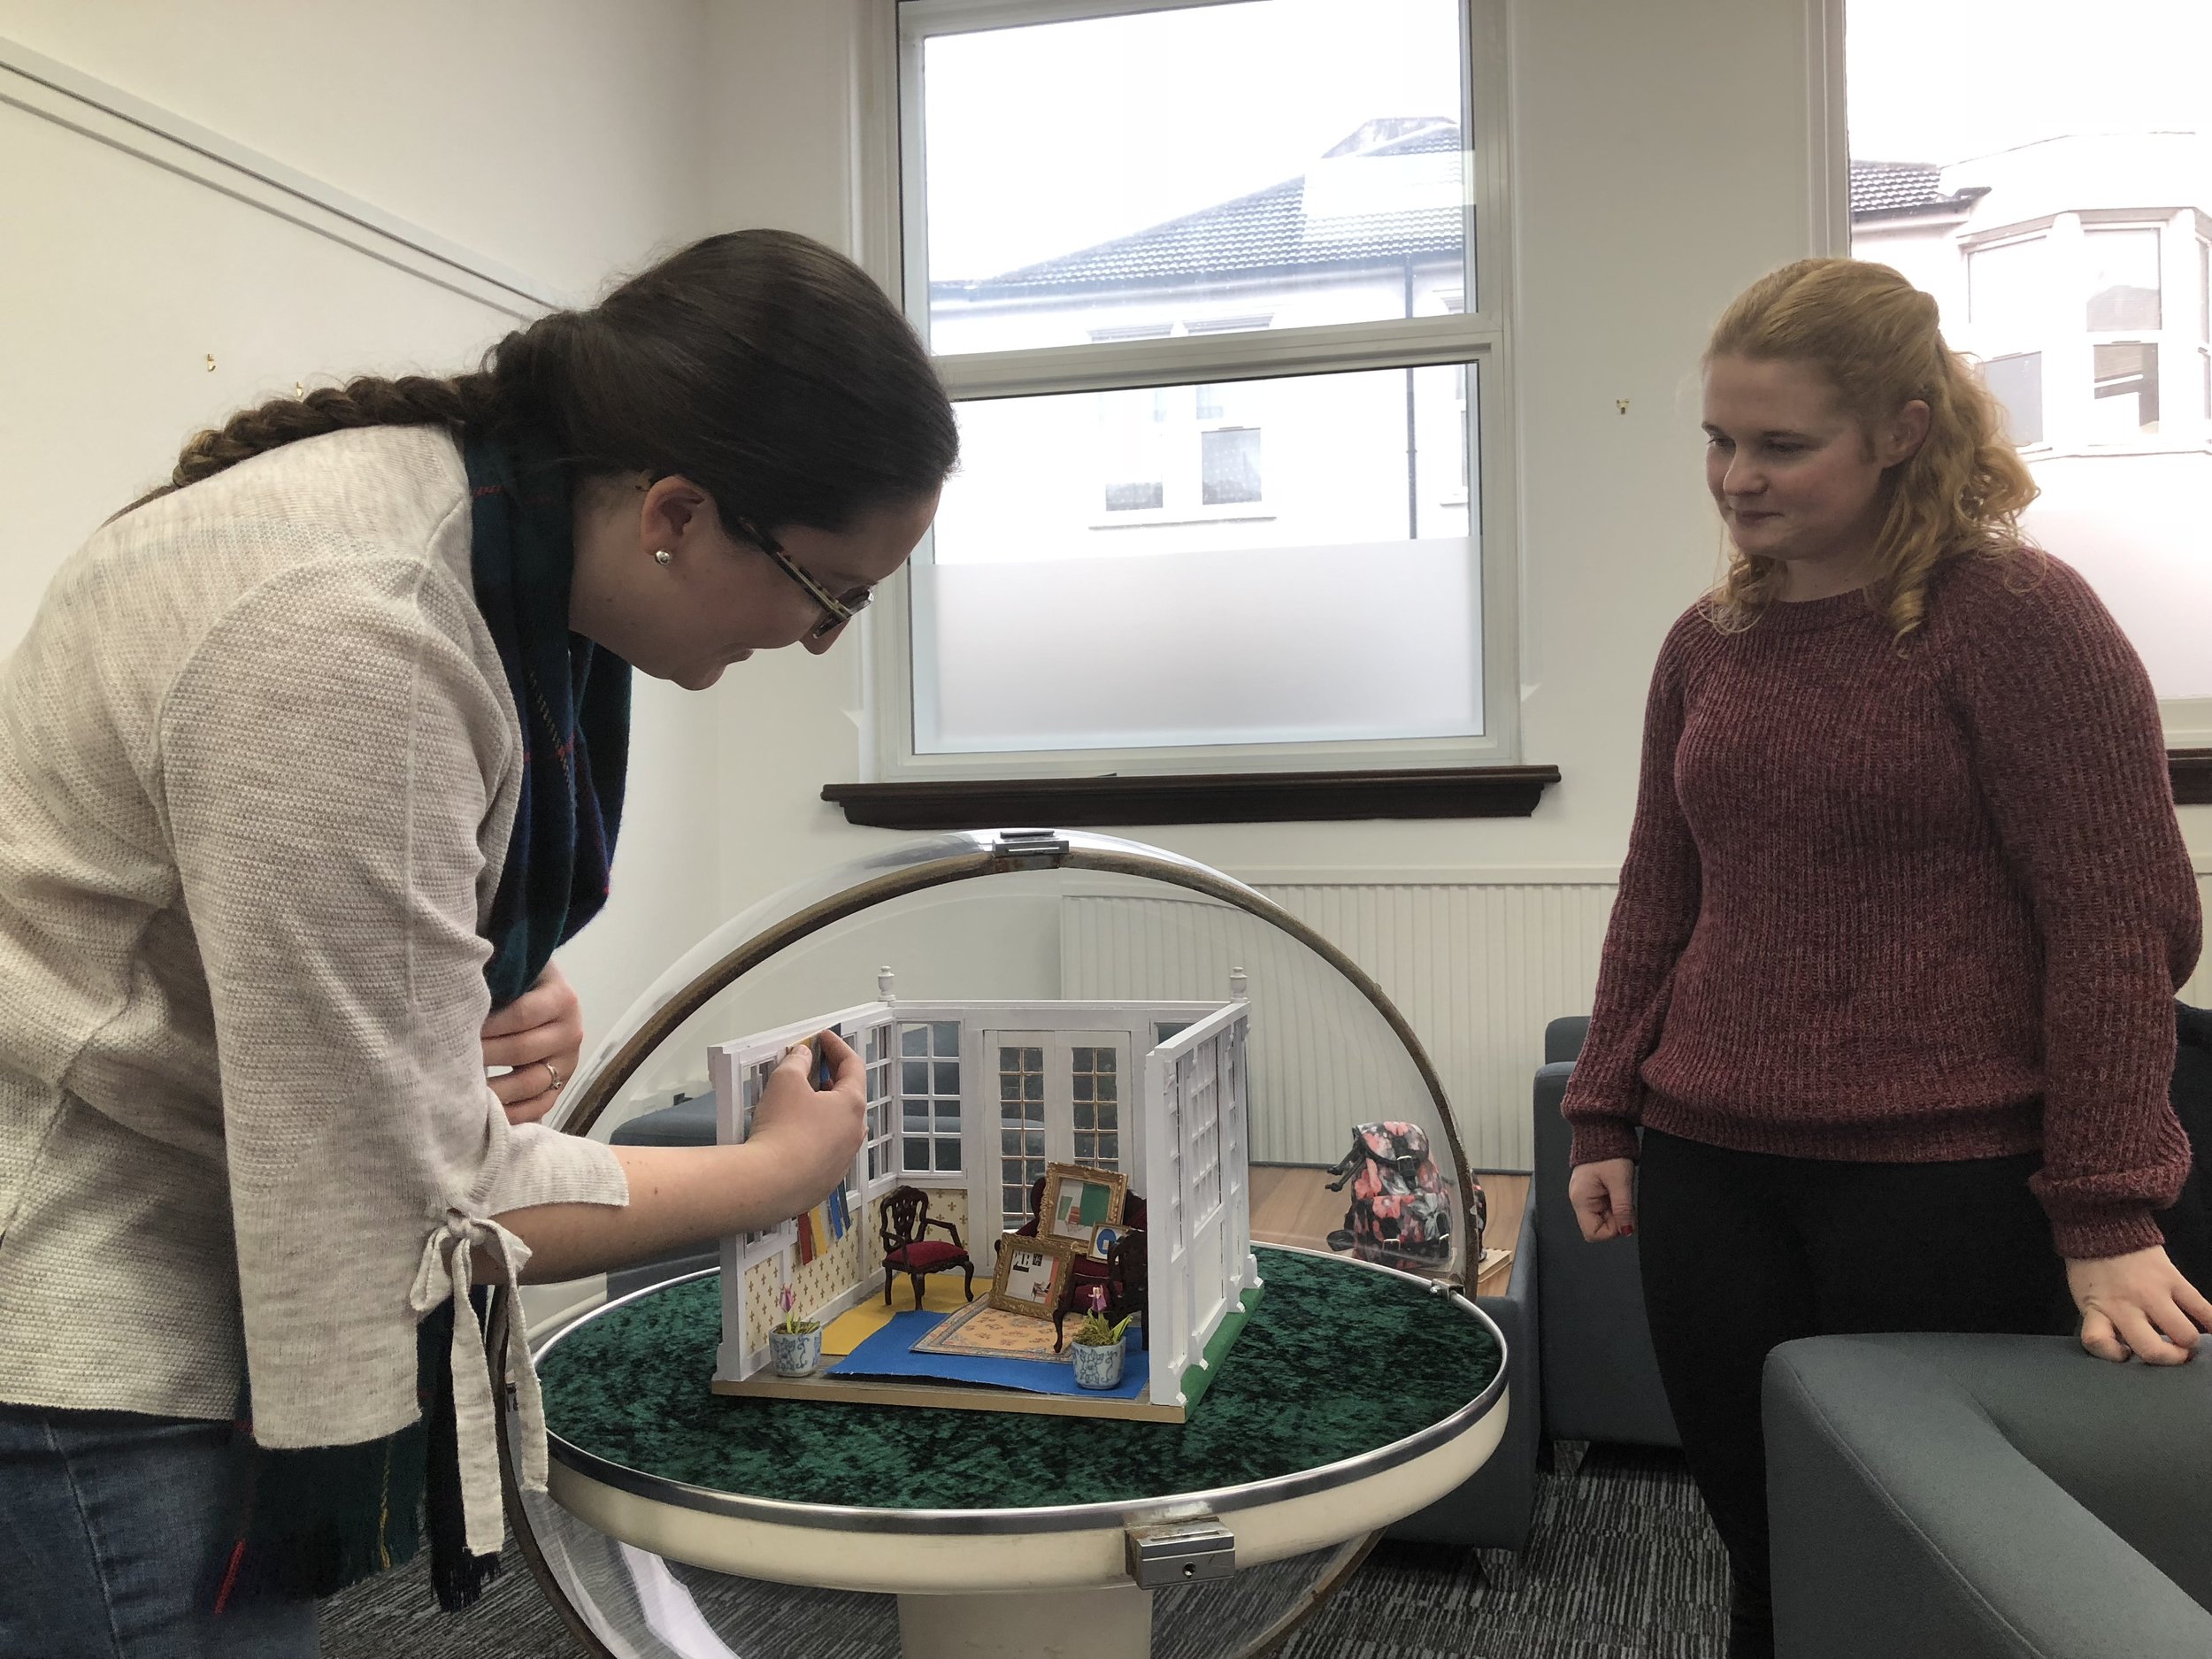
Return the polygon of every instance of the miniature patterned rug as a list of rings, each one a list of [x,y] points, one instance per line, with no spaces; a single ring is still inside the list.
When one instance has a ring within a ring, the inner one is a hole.
[[[1055,1332],[1052,1322],[994,1307],[980,1299],[953,1313],[913,1343],[914,1352],[1070,1363],[1066,1351],[1054,1352]]]

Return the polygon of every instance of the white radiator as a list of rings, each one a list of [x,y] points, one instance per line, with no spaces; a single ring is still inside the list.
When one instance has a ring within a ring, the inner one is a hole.
[[[1255,886],[1346,952],[1381,986],[1415,1028],[1443,1081],[1471,1167],[1501,1170],[1530,1168],[1531,1089],[1547,1020],[1588,1010],[1616,882],[1609,869],[1413,875],[1393,882],[1316,872]],[[1256,1163],[1330,1164],[1345,1152],[1352,1123],[1402,1114],[1425,1095],[1386,1027],[1327,966],[1279,931],[1203,899],[1133,897],[1115,892],[1065,899],[1062,932],[1064,995],[1082,999],[1220,997],[1233,965],[1249,971],[1253,1004],[1252,1157]],[[2208,952],[2181,995],[2197,1006],[2212,1006],[2212,952]],[[2200,895],[2212,915],[2212,868],[2199,871]]]
[[[1528,1169],[1532,1081],[1549,1018],[1587,1011],[1614,886],[1610,872],[1533,873],[1526,879],[1305,880],[1259,889],[1338,946],[1378,982],[1414,1027],[1441,1078],[1472,1167]],[[1063,916],[1063,995],[1077,998],[1197,998],[1221,995],[1232,966],[1248,971],[1252,1002],[1252,1159],[1258,1163],[1330,1164],[1344,1154],[1356,1122],[1420,1114],[1426,1092],[1386,1025],[1333,970],[1275,928],[1205,900],[1116,895],[1070,895]]]

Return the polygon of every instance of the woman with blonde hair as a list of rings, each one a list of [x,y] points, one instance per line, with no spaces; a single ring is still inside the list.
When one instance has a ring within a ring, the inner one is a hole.
[[[1939,335],[1936,302],[1884,265],[1816,258],[1757,281],[1721,318],[1704,360],[1707,478],[1731,541],[1724,579],[1677,622],[1662,647],[1647,703],[1640,796],[1588,1033],[1563,1107],[1575,1131],[1570,1194],[1586,1240],[1636,1234],[1654,1348],[1690,1466],[1731,1556],[1731,1659],[1772,1652],[1759,1379],[1769,1349],[1803,1335],[1877,1331],[2050,1332],[2062,1327],[2070,1290],[2084,1348],[2107,1360],[2188,1361],[2212,1303],[2170,1264],[2154,1213],[2176,1202],[2190,1148],[2166,1097],[2175,1041],[2171,999],[2200,951],[2200,907],[2175,816],[2154,695],[2133,651],[2082,578],[2020,538],[2016,519],[2036,494],[1987,389]]]

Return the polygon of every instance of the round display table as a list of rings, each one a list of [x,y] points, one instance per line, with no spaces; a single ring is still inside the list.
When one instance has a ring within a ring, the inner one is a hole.
[[[1408,1275],[1333,1256],[1262,1248],[1264,1291],[1184,1425],[718,1395],[708,1388],[721,1328],[718,1277],[711,1272],[655,1286],[594,1311],[549,1340],[538,1358],[552,1454],[549,1496],[523,1540],[542,1582],[587,1637],[612,1654],[753,1656],[743,1632],[713,1629],[672,1564],[780,1585],[896,1596],[899,1652],[910,1659],[1134,1659],[1174,1647],[1169,1620],[1200,1623],[1253,1570],[1292,1562],[1288,1616],[1310,1609],[1356,1558],[1361,1541],[1457,1487],[1491,1455],[1506,1421],[1506,1355],[1495,1325],[1463,1296]],[[754,1632],[780,1616],[757,1601],[743,1622]],[[1194,1651],[1240,1651],[1221,1632]]]

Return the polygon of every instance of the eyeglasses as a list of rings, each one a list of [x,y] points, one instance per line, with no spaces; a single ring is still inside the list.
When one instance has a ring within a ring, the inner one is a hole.
[[[733,518],[728,522],[747,539],[751,541],[787,576],[803,589],[826,613],[824,620],[810,630],[807,637],[818,640],[826,637],[849,622],[872,602],[872,588],[862,585],[841,595],[834,595],[790,558],[780,545],[747,519]]]

